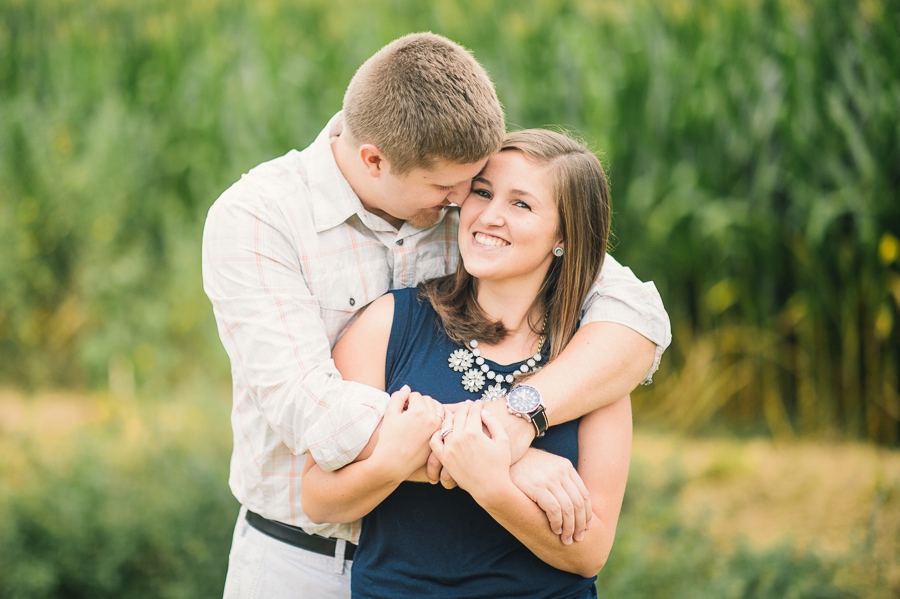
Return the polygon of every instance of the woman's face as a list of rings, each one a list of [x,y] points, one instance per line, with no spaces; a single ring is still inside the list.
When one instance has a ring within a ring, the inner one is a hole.
[[[469,273],[480,280],[503,281],[523,280],[542,282],[554,257],[552,253],[555,247],[562,245],[556,202],[552,194],[549,167],[532,161],[519,151],[507,150],[491,157],[482,173],[474,178],[470,194],[461,207],[460,216],[459,244],[464,266]]]

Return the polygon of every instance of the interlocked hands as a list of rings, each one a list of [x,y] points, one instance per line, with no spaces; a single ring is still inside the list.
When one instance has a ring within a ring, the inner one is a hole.
[[[431,451],[429,444],[432,435],[439,430],[444,418],[444,406],[432,398],[415,392],[411,392],[409,386],[405,386],[393,393],[382,421],[379,439],[372,457],[392,466],[404,481],[410,475],[424,465]]]
[[[591,527],[592,510],[589,493],[573,465],[565,458],[536,449],[530,448],[519,461],[510,466],[510,441],[500,420],[489,412],[483,409],[483,402],[465,402],[446,412],[443,428],[432,435],[430,442],[433,457],[443,466],[444,473],[452,477],[450,487],[456,483],[475,497],[486,492],[503,477],[510,477],[513,483],[546,513],[551,530],[566,544],[583,539],[585,530]],[[442,484],[446,478],[441,475]]]

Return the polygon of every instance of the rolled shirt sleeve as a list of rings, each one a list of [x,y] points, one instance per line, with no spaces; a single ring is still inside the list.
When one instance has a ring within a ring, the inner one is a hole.
[[[600,274],[590,289],[583,308],[581,325],[593,322],[610,322],[629,327],[657,345],[654,361],[642,384],[649,384],[658,367],[663,353],[671,342],[671,325],[658,291],[653,283],[640,281],[629,268],[620,264],[612,256],[606,254]]]

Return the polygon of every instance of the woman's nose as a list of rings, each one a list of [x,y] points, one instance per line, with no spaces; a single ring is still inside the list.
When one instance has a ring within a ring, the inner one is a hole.
[[[487,204],[478,219],[485,225],[497,226],[501,226],[505,221],[503,213],[502,203],[497,197],[493,197]]]

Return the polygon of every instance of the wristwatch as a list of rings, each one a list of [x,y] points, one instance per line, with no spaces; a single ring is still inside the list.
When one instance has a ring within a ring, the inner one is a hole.
[[[522,384],[513,388],[506,396],[506,402],[509,413],[525,419],[533,424],[537,437],[543,437],[549,426],[546,410],[539,391],[531,386]]]

